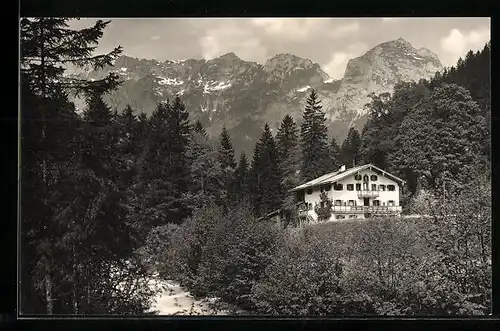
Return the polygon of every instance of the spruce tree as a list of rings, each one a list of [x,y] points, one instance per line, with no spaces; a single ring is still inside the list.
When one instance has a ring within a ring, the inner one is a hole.
[[[276,142],[278,150],[278,156],[281,163],[288,158],[291,152],[298,144],[298,131],[295,123],[293,119],[290,115],[286,115],[283,119],[276,135]]]
[[[197,133],[199,133],[203,135],[208,137],[208,134],[206,130],[202,124],[198,119],[193,126],[193,131]]]
[[[260,172],[260,163],[261,145],[260,141],[257,141],[254,147],[253,155],[249,173],[250,182],[249,183],[249,188],[251,204],[253,207],[254,212],[257,216],[259,213],[259,207],[261,203],[262,199],[262,193],[260,189],[262,179],[262,175]]]
[[[312,90],[308,98],[303,117],[303,121],[301,125],[301,144],[303,157],[302,174],[304,180],[310,180],[325,174],[329,169],[328,152],[327,128],[325,124],[326,120],[325,114],[322,110],[321,103],[316,92]]]
[[[329,149],[330,147],[330,151],[331,167],[332,171],[339,168],[342,165],[340,148],[335,138],[333,137],[330,142]]]
[[[189,213],[188,209],[184,202],[184,196],[188,189],[190,178],[187,155],[187,150],[189,139],[189,131],[188,114],[179,98],[176,98],[171,106],[169,102],[159,104],[149,121],[149,133],[147,141],[147,149],[143,159],[141,172],[142,182],[141,188],[146,196],[145,210],[147,211],[145,217],[152,222],[150,226],[168,223],[180,223]]]
[[[23,124],[23,151],[32,150],[34,158],[25,158],[29,162],[24,164],[23,177],[29,173],[39,179],[37,187],[30,187],[29,194],[24,193],[23,205],[28,203],[30,207],[22,209],[27,210],[41,203],[36,216],[23,212],[22,231],[33,233],[33,229],[63,229],[72,218],[77,219],[75,208],[96,208],[84,205],[85,197],[77,196],[72,200],[66,200],[57,197],[68,197],[77,192],[85,191],[85,187],[74,186],[70,188],[64,184],[77,178],[83,178],[81,174],[79,134],[75,133],[86,128],[79,125],[74,106],[70,106],[67,100],[67,93],[83,94],[87,96],[100,95],[118,86],[118,75],[111,74],[99,80],[91,81],[64,76],[65,66],[69,64],[79,67],[91,67],[98,69],[110,64],[121,52],[120,46],[106,55],[94,54],[98,41],[103,36],[103,31],[109,22],[97,21],[95,25],[87,29],[77,30],[70,29],[65,18],[22,18],[20,26],[22,95],[30,95],[35,102],[22,104],[22,112],[28,114],[37,120],[27,125]],[[56,239],[62,232],[45,233],[34,231],[38,235],[29,237],[23,236],[22,247],[32,248],[33,255],[30,261],[22,261],[22,273],[33,275],[33,282],[28,281],[21,285],[22,295],[34,298],[24,302],[28,307],[23,307],[23,311],[29,310],[34,313],[42,313],[36,302],[44,302],[45,312],[49,314],[65,311],[67,302],[61,290],[67,283],[62,273],[64,268],[55,258],[69,253],[75,250],[74,242]],[[120,230],[115,228],[118,232],[109,238],[119,237]],[[69,267],[74,268],[77,260],[69,259],[73,262]],[[84,285],[72,279],[74,286]],[[69,135],[65,135],[68,129],[75,130]],[[73,292],[72,300],[77,303],[77,298]],[[67,232],[73,235],[74,227]],[[37,144],[31,143],[36,136]],[[64,123],[66,127],[62,129],[60,123]]]
[[[295,193],[288,193],[289,190],[300,184],[301,179],[300,172],[300,148],[297,129],[296,125],[291,116],[286,115],[283,119],[276,136],[276,142],[278,151],[280,168],[282,180],[281,182],[283,193],[282,209],[285,220],[287,223],[296,218],[296,197]]]
[[[225,188],[227,193],[228,204],[234,202],[236,193],[233,186],[234,182],[234,173],[236,166],[235,158],[235,154],[233,146],[231,142],[230,136],[225,126],[224,126],[221,133],[218,147],[219,157],[219,161],[223,175],[223,180],[225,184]]]
[[[341,150],[341,159],[343,163],[347,167],[352,167],[360,165],[360,156],[361,138],[358,131],[354,128],[350,128],[347,136],[342,145]]]
[[[201,130],[191,132],[187,153],[189,163],[191,179],[189,192],[185,194],[187,205],[191,211],[214,204],[222,205],[225,194],[224,190],[223,173],[219,162],[217,149],[212,144],[207,134]]]
[[[240,155],[239,161],[235,171],[235,177],[234,182],[235,180],[234,189],[236,194],[237,202],[240,203],[249,199],[250,190],[249,187],[249,164],[246,155],[243,151]]]
[[[170,152],[168,156],[170,164],[170,175],[178,197],[186,188],[189,182],[189,173],[186,156],[186,152],[189,140],[190,128],[189,119],[189,114],[179,96],[176,96],[167,114],[167,127],[169,131],[170,139],[171,143],[170,148]]]
[[[281,185],[281,178],[278,160],[278,153],[274,139],[272,135],[268,124],[266,122],[262,135],[256,148],[257,157],[255,158],[252,171],[257,180],[254,187],[255,200],[255,210],[258,216],[262,216],[275,210],[280,209],[283,197]]]
[[[99,40],[103,35],[104,30],[110,22],[99,20],[91,27],[79,30],[70,29],[68,24],[69,18],[22,18],[20,30],[21,44],[21,71],[30,89],[37,95],[43,98],[48,97],[59,88],[79,94],[90,95],[94,94],[101,95],[119,86],[118,74],[110,73],[102,79],[92,81],[63,76],[66,65],[70,64],[77,67],[99,69],[112,64],[113,60],[121,54],[122,50],[120,45],[107,54],[94,54]]]

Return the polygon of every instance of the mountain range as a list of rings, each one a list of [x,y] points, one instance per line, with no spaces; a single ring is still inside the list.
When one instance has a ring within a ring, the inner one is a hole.
[[[119,57],[114,64],[101,70],[75,73],[79,78],[99,79],[111,72],[117,72],[123,79],[123,85],[104,98],[112,108],[123,110],[128,103],[135,109],[151,114],[159,102],[171,99],[177,94],[181,96],[193,120],[199,119],[205,126],[212,137],[217,137],[224,125],[228,129],[237,152],[244,151],[250,156],[255,143],[259,139],[264,123],[268,123],[275,132],[284,115],[289,114],[300,123],[306,99],[311,88],[318,92],[327,116],[330,134],[341,142],[351,126],[361,129],[367,118],[364,106],[369,100],[369,93],[391,92],[394,85],[399,82],[428,78],[444,68],[436,54],[425,48],[417,49],[402,38],[377,45],[362,55],[348,61],[343,79],[331,79],[318,63],[290,54],[279,54],[269,59],[263,64],[243,60],[231,52],[210,60],[190,59],[179,61],[168,60],[163,62],[152,59],[139,59],[126,56]],[[81,100],[74,100],[78,108],[84,107]]]

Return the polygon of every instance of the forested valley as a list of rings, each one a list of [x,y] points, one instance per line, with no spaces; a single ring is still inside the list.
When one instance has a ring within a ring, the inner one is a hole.
[[[301,123],[296,123],[290,115],[284,117],[276,134],[265,124],[252,155],[236,155],[229,134],[224,128],[218,137],[210,137],[200,122],[192,121],[180,95],[159,105],[150,117],[139,108],[111,109],[101,98],[120,84],[118,76],[112,73],[98,81],[77,80],[64,75],[66,65],[99,68],[109,65],[122,51],[121,46],[102,56],[94,53],[108,22],[98,21],[93,27],[72,31],[64,18],[21,19],[21,215],[20,298],[21,314],[143,315],[148,313],[154,292],[146,283],[155,272],[165,279],[174,279],[198,297],[216,297],[254,315],[486,315],[491,311],[491,165],[490,42],[480,52],[469,52],[453,66],[427,80],[399,83],[391,94],[374,95],[366,106],[370,117],[361,133],[352,128],[343,143],[328,136],[328,125],[318,94],[310,92]],[[407,182],[402,198],[405,214],[427,215],[417,219],[372,219],[364,221],[327,223],[296,228],[297,198],[288,190],[302,183],[347,165],[371,163],[399,176]],[[263,216],[280,209],[285,218],[284,227],[278,227]],[[84,95],[88,104],[81,114],[68,97],[73,94]]]

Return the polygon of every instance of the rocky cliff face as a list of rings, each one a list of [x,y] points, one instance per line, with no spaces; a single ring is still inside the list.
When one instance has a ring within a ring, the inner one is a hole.
[[[218,135],[225,124],[232,136],[236,150],[251,153],[255,142],[260,136],[264,123],[268,122],[274,131],[285,114],[291,114],[296,120],[300,121],[308,91],[313,87],[318,92],[330,123],[331,134],[342,140],[350,126],[363,124],[364,117],[363,106],[368,100],[367,95],[372,92],[390,92],[395,83],[429,77],[442,67],[436,55],[425,49],[417,50],[401,38],[377,46],[358,58],[349,60],[343,80],[332,80],[318,64],[291,54],[279,54],[268,60],[264,65],[242,60],[232,52],[208,61],[192,59],[160,62],[123,56],[117,59],[114,65],[97,72],[86,72],[77,75],[90,79],[98,79],[113,70],[123,78],[123,85],[106,98],[111,107],[121,110],[129,103],[133,108],[151,113],[158,102],[167,100],[178,94],[182,97],[193,120],[198,119],[205,125],[212,136]],[[84,108],[82,101],[77,101],[77,106]]]
[[[333,102],[336,113],[355,119],[365,114],[364,105],[369,101],[368,94],[375,93],[392,92],[392,88],[397,82],[416,80],[432,76],[443,67],[436,54],[424,48],[416,49],[404,39],[400,38],[394,41],[383,43],[373,48],[360,57],[350,60],[347,65],[344,77]]]

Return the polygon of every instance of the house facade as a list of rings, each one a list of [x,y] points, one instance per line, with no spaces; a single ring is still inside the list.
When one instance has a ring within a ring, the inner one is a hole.
[[[324,203],[320,197],[321,193],[325,192],[328,199],[332,200],[332,215],[328,221],[334,221],[346,219],[362,219],[375,216],[400,216],[402,211],[400,203],[400,193],[405,183],[403,180],[371,164],[360,166],[348,169],[343,166],[336,172],[329,173],[298,186],[290,191],[297,193],[297,201],[299,201],[299,214],[301,222],[318,222],[318,216],[315,211],[316,206],[324,207]]]

